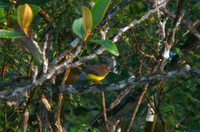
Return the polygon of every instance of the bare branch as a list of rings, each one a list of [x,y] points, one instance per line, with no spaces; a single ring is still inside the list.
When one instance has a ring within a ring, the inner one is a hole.
[[[51,67],[55,65],[62,60],[65,56],[70,54],[71,52],[72,51],[65,50],[64,51],[53,59],[50,64]],[[80,43],[81,42],[79,38],[75,38],[71,43],[71,44],[75,49],[77,47],[78,43]]]
[[[46,53],[46,52],[48,45],[49,41],[50,37],[49,39],[50,35],[51,34],[47,34],[46,37],[46,39],[43,46],[42,56],[43,58],[43,73],[47,73],[48,67],[48,59]]]
[[[33,66],[32,69],[33,73],[32,77],[33,79],[33,83],[36,81],[38,73],[38,69],[37,66]]]
[[[42,56],[42,52],[38,44],[39,43],[34,40],[32,40],[28,38],[25,38],[21,41],[23,41],[23,45],[27,48],[28,48],[29,52],[33,55],[34,59],[40,64],[42,64],[43,61]]]
[[[146,92],[149,85],[148,83],[146,84],[145,85],[141,94],[140,95],[136,104],[133,112],[132,115],[129,126],[128,127],[126,131],[127,132],[129,132],[130,131],[132,126],[137,113],[143,98]]]
[[[107,132],[109,132],[110,128],[109,127],[107,115],[106,108],[105,98],[105,94],[103,90],[101,93],[102,97],[102,105],[103,113],[104,121],[106,126]]]
[[[138,78],[130,77],[128,79],[117,82],[119,83],[114,83],[107,86],[102,86],[104,85],[98,86],[100,85],[82,86],[68,85],[62,86],[58,86],[49,84],[48,87],[54,87],[54,89],[59,89],[57,90],[61,93],[73,93],[86,92],[84,93],[93,92],[101,92],[102,90],[101,88],[103,88],[103,90],[107,91],[121,90],[125,88],[129,85],[135,85],[138,83],[145,83],[159,81],[165,79],[179,78],[187,76],[195,77],[199,77],[200,75],[200,69],[181,69],[183,70],[168,71],[170,72],[158,74],[145,77]],[[0,98],[3,99],[8,99],[14,97],[16,97],[16,95],[23,95],[28,89],[29,91],[29,87],[25,86],[26,87],[16,87],[15,89],[9,90],[1,90],[0,93]]]
[[[156,62],[156,59],[154,55],[152,54],[145,53],[145,52],[141,50],[138,46],[138,44],[136,44],[136,48],[140,54],[144,56],[152,59]]]
[[[179,3],[177,9],[176,17],[174,21],[174,25],[173,28],[167,37],[165,43],[165,48],[163,54],[163,60],[160,66],[160,69],[163,73],[165,65],[167,64],[167,60],[169,59],[170,51],[175,41],[175,35],[177,31],[181,21],[183,17],[183,15],[181,11],[181,10],[184,0],[179,0]]]
[[[55,114],[55,126],[56,126],[58,131],[60,132],[64,132],[61,122],[61,117],[60,119],[61,115],[61,111],[63,98],[63,93],[62,93],[58,95],[58,99],[57,112]]]
[[[193,35],[199,39],[200,39],[200,34],[198,30],[193,27],[194,24],[191,24],[193,23],[185,19],[184,18],[181,22],[184,26],[185,24],[185,26]],[[165,8],[161,8],[160,10],[164,12],[164,13],[169,15],[171,18],[175,19],[176,17],[176,15],[172,13]]]
[[[148,11],[143,17],[138,20],[133,20],[128,26],[121,28],[117,35],[113,38],[113,42],[117,42],[124,32],[125,32],[136,25],[137,24],[138,24],[145,20],[153,13],[154,13],[160,8],[166,5],[167,2],[165,2],[163,3],[156,8]]]
[[[23,132],[26,132],[27,130],[29,117],[30,114],[27,108],[25,112],[24,112],[22,124],[21,125],[23,129]]]
[[[120,103],[126,96],[131,90],[132,88],[133,87],[129,86],[123,90],[114,100],[107,108],[107,112],[111,111],[111,110],[117,106],[119,105],[117,104],[121,104]],[[92,126],[101,116],[102,118],[103,114],[102,112],[97,115],[96,116],[90,123]]]
[[[45,96],[46,95],[42,94],[41,99],[42,102],[48,111],[50,111],[52,107],[48,100]]]

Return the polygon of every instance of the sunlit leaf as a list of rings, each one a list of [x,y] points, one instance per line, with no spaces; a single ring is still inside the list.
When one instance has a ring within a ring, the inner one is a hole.
[[[93,23],[91,11],[89,10],[90,9],[84,6],[82,9],[83,11],[83,26],[85,33],[84,40],[86,40],[90,34],[91,30],[92,32]]]
[[[22,4],[24,5],[19,5],[17,11],[17,17],[18,23],[26,35],[28,36],[28,31],[29,33],[30,26],[32,22],[33,16],[33,12],[29,5],[27,4]]]
[[[92,15],[90,10],[88,10],[90,9],[84,6],[82,9],[83,11],[83,27],[85,32],[88,33],[86,32],[91,32],[93,25]]]
[[[91,41],[99,44],[102,46],[108,51],[113,54],[117,56],[119,56],[119,52],[116,45],[111,41],[109,40],[93,40],[95,41]]]

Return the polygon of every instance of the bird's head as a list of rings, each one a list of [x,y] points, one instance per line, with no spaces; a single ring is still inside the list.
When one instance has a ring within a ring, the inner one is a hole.
[[[105,70],[107,71],[105,72],[110,72],[110,68],[105,64],[101,64],[101,67]]]

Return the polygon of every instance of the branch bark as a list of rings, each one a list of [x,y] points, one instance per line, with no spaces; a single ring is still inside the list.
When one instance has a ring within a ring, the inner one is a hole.
[[[132,126],[137,113],[143,98],[146,92],[149,85],[148,83],[146,84],[145,85],[141,94],[140,95],[136,104],[133,112],[132,115],[129,126],[128,127],[126,131],[127,132],[129,132],[130,131]]]
[[[139,83],[147,83],[159,81],[165,79],[179,78],[188,76],[193,77],[200,77],[200,69],[188,69],[184,68],[180,70],[178,70],[170,71],[166,73],[162,73],[154,75],[146,76],[147,77],[133,78],[132,76],[127,79],[117,82],[119,83],[114,83],[107,86],[101,85],[93,85],[87,86],[89,85],[84,86],[70,85],[64,85],[60,86],[51,84],[49,83],[45,83],[46,87],[58,90],[57,92],[60,93],[89,93],[94,92],[98,93],[104,90],[105,91],[109,91],[122,90],[128,86],[129,85],[135,85]],[[17,96],[22,95],[29,89],[25,86],[26,87],[16,87],[15,89],[9,90],[1,90],[0,93],[0,99],[8,99],[13,98]]]

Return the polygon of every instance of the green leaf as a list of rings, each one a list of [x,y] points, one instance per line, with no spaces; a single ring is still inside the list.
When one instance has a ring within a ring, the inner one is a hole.
[[[33,12],[33,16],[37,15],[40,11],[41,10],[40,6],[35,5],[33,4],[28,5],[30,6]]]
[[[5,17],[5,12],[3,8],[0,8],[0,18]]]
[[[83,11],[83,26],[84,30],[86,33],[90,33],[92,29],[93,25],[92,15],[90,10],[88,10],[90,9],[84,6],[82,9]]]
[[[6,22],[6,17],[5,10],[2,8],[0,8],[0,22],[2,22],[2,23]]]
[[[0,32],[0,38],[6,38],[11,39],[16,38],[20,38],[25,37],[19,32],[18,32],[10,30],[5,30],[1,29]]]
[[[88,37],[89,36],[91,31],[92,31],[93,25],[93,21],[91,11],[89,10],[90,9],[84,6],[82,9],[83,11],[83,27],[85,32],[84,41],[86,41]]]
[[[93,26],[94,28],[98,26],[102,20],[106,12],[107,8],[108,8],[111,1],[112,0],[100,0],[98,1],[97,1],[92,9],[93,22]]]
[[[180,56],[183,56],[183,54],[181,50],[179,49],[181,48],[175,48],[175,52]]]
[[[74,20],[72,27],[74,33],[81,38],[83,38],[85,34],[83,27],[83,19],[81,18]]]
[[[119,52],[116,46],[112,41],[108,40],[93,40],[95,41],[91,41],[99,44],[102,46],[108,51],[113,54],[117,56],[119,56]]]

